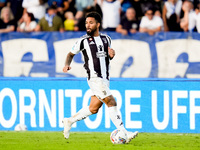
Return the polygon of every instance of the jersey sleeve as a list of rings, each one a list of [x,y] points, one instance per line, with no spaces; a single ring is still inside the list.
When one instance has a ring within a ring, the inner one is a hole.
[[[81,39],[79,40],[75,43],[70,51],[70,52],[74,54],[78,54],[83,48],[81,48],[81,45],[83,41],[83,39]]]
[[[112,48],[111,47],[111,40],[110,36],[107,35],[106,37],[108,41],[108,47]]]

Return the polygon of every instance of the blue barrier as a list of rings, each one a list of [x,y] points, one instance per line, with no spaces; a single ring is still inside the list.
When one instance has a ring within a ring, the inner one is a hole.
[[[180,133],[200,133],[200,80],[184,79],[152,79],[112,78],[110,86],[112,93],[116,99],[126,128],[131,131],[137,130],[141,132],[157,132]],[[91,92],[88,86],[85,78],[0,78],[0,130],[13,130],[16,124],[26,124],[29,131],[59,131],[63,130],[62,121],[63,117],[68,117],[77,112],[81,108],[89,104]],[[114,130],[115,128],[107,114],[109,113],[104,104],[97,115],[93,115],[83,121],[80,121],[73,125],[72,131],[99,131],[101,132]]]
[[[152,36],[142,33],[131,34],[126,36],[113,32],[106,32],[112,39],[112,46],[116,51],[115,59],[112,60],[111,73],[111,77],[124,78],[200,78],[200,57],[199,59],[200,51],[199,49],[200,45],[200,33],[168,32],[167,33],[159,32]],[[25,33],[20,33],[14,32],[12,33],[4,33],[0,34],[0,76],[5,77],[67,77],[71,76],[76,77],[85,77],[82,70],[83,63],[81,54],[77,55],[76,56],[73,63],[75,68],[68,74],[62,74],[62,68],[64,64],[66,55],[78,38],[85,34],[85,32],[66,32],[62,33],[58,32],[47,32]]]

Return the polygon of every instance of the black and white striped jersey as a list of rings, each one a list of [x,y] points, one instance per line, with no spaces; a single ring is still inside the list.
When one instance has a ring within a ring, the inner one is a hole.
[[[84,61],[85,61],[84,67],[86,70],[88,75],[88,79],[92,78],[93,77],[100,77],[105,79],[109,79],[109,60],[110,62],[108,51],[108,47],[111,47],[111,39],[108,35],[102,34],[100,34],[100,35],[96,37],[92,37],[87,35],[85,35],[78,40],[72,48],[71,51],[74,54],[78,54],[81,50],[84,57]]]

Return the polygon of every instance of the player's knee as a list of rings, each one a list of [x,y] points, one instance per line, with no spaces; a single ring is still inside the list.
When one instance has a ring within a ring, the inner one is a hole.
[[[117,104],[115,100],[116,99],[110,99],[112,100],[108,103],[108,107],[117,106]]]
[[[109,96],[104,100],[106,104],[108,107],[117,106],[117,104],[113,96],[111,96],[113,95]]]

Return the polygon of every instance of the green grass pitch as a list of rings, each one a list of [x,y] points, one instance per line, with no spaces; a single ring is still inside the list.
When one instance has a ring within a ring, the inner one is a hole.
[[[0,150],[77,150],[75,149],[82,150],[121,150],[163,150],[200,150],[200,134],[182,134],[160,133],[139,133],[139,135],[128,144],[120,145],[115,145],[111,143],[110,138],[110,133],[106,132],[72,132],[68,140],[64,139],[62,132],[45,132],[27,131],[23,132],[5,131],[0,131]]]

